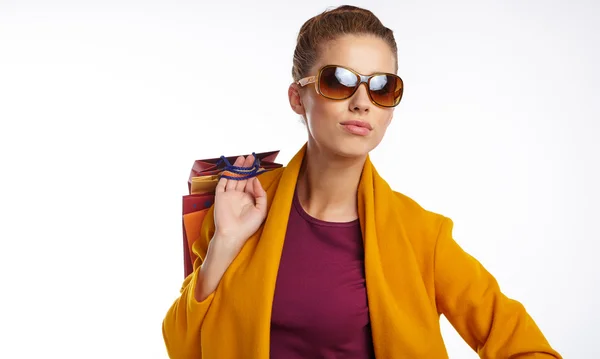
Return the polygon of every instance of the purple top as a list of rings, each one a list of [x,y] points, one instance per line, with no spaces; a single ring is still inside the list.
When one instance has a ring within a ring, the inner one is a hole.
[[[272,311],[270,349],[271,359],[282,359],[329,358],[361,359],[374,358],[364,274],[364,250],[359,220],[343,223],[325,222],[312,217],[302,208],[295,193],[286,234],[277,278]]]

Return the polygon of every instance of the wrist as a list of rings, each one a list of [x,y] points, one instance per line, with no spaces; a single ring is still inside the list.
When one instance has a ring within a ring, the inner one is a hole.
[[[219,256],[230,257],[234,257],[238,254],[241,249],[241,245],[242,241],[238,238],[231,236],[222,235],[215,233],[210,241],[208,246],[207,253],[212,250],[213,252],[218,253]]]
[[[202,267],[211,268],[215,269],[208,272],[218,271],[217,272],[225,271],[229,265],[233,260],[239,251],[239,249],[235,246],[234,241],[227,240],[222,237],[214,236],[210,241],[208,246],[206,255],[203,262]]]
[[[196,285],[195,296],[197,301],[202,301],[215,291],[224,274],[236,255],[232,250],[227,248],[227,244],[219,241],[214,241],[214,236],[209,243],[206,255],[199,269],[197,287]]]

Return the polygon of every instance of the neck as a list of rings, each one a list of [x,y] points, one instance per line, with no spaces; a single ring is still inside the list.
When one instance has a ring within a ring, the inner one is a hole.
[[[306,151],[301,169],[298,178],[297,188],[299,201],[306,212],[312,216],[321,220],[335,222],[346,222],[354,220],[358,217],[357,210],[357,191],[365,161],[367,156],[355,157],[342,157],[323,150],[309,142]]]

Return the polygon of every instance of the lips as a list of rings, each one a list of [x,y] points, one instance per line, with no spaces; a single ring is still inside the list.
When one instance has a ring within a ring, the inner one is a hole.
[[[348,132],[352,134],[362,136],[366,136],[371,132],[372,128],[372,127],[369,123],[362,121],[353,120],[351,121],[345,121],[340,123],[341,126]]]
[[[349,121],[347,121],[341,122],[341,125],[346,126],[354,126],[364,128],[369,130],[370,131],[372,130],[372,126],[368,123],[363,121],[353,120]]]

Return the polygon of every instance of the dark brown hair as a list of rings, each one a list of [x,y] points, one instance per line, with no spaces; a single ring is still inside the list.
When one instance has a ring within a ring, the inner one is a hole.
[[[318,59],[320,47],[327,41],[333,40],[342,35],[370,35],[375,36],[383,40],[389,45],[391,50],[396,58],[396,69],[397,67],[397,46],[392,30],[384,26],[381,22],[371,11],[357,7],[348,5],[345,5],[326,11],[307,20],[300,29],[297,40],[297,44],[294,53],[292,73],[294,81],[298,80],[309,75],[308,73]]]

